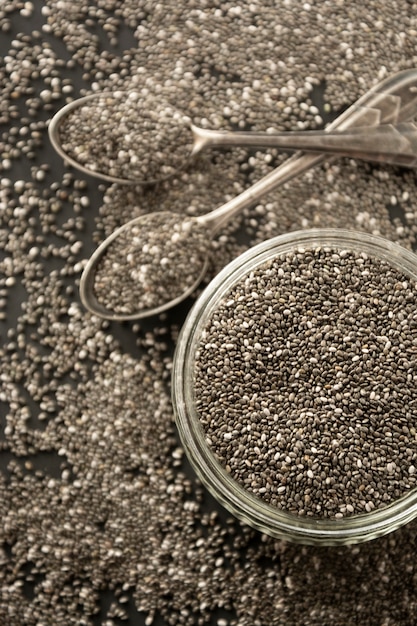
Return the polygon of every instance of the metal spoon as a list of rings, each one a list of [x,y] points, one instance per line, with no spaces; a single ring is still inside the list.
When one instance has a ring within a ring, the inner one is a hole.
[[[276,148],[330,153],[367,160],[412,167],[416,164],[417,150],[410,150],[410,143],[399,138],[404,129],[385,128],[383,136],[374,134],[365,126],[360,132],[340,134],[339,130],[329,135],[330,127],[324,131],[290,131],[283,133],[257,132],[230,132],[209,130],[197,127],[182,113],[168,106],[160,110],[139,110],[137,99],[132,97],[135,93],[116,92],[95,94],[75,100],[58,111],[52,119],[49,126],[50,139],[57,152],[71,165],[86,173],[111,182],[127,184],[138,183],[153,183],[173,175],[185,167],[191,158],[207,148],[243,147]],[[130,107],[137,107],[140,114],[135,120],[130,112],[129,119],[118,122],[116,115],[110,115],[113,105],[119,114],[131,99]],[[95,141],[89,136],[97,128],[107,137],[107,141]],[[77,124],[67,128],[66,124],[76,112],[80,117]],[[110,132],[106,136],[106,123],[100,121],[105,114],[110,118]],[[89,108],[90,112],[84,120],[83,111]],[[146,152],[146,156],[140,159],[137,152]],[[96,116],[94,124],[90,117],[92,110]]]
[[[232,200],[203,216],[190,218],[170,213],[151,213],[132,220],[115,231],[98,247],[89,260],[81,277],[80,286],[80,296],[85,307],[95,314],[106,319],[119,320],[139,319],[160,313],[176,305],[190,295],[200,283],[207,269],[209,249],[206,245],[207,256],[198,263],[189,263],[187,269],[187,285],[185,289],[179,275],[176,285],[177,292],[154,304],[144,306],[139,302],[136,310],[127,312],[122,303],[115,301],[115,305],[112,309],[101,301],[97,295],[96,274],[110,246],[114,245],[118,238],[134,226],[139,235],[142,229],[152,236],[152,221],[159,215],[157,234],[159,234],[165,217],[168,222],[167,232],[172,235],[172,222],[173,216],[180,226],[181,233],[179,251],[183,257],[188,245],[192,251],[201,244],[201,232],[203,231],[207,242],[217,233],[224,223],[277,187],[325,160],[325,154],[307,154],[299,153],[294,155],[273,171]],[[337,129],[341,131],[365,125],[398,124],[413,118],[417,111],[417,69],[401,72],[383,81],[364,95],[329,125],[328,132]],[[123,275],[127,269],[126,259],[120,261],[121,274],[116,281],[123,282]],[[155,268],[157,277],[161,275],[160,266]],[[167,248],[171,246],[167,236]]]

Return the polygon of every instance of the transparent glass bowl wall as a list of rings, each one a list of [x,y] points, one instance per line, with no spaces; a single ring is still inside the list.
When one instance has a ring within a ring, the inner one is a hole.
[[[233,286],[252,270],[272,258],[301,248],[306,249],[319,245],[362,252],[385,261],[411,278],[417,281],[417,255],[394,243],[380,237],[354,231],[338,229],[316,229],[295,232],[277,237],[253,247],[226,266],[211,282],[193,306],[180,333],[174,358],[172,384],[172,397],[176,422],[185,451],[194,469],[201,481],[221,504],[239,519],[260,531],[275,537],[304,544],[333,545],[358,543],[372,539],[392,531],[417,517],[417,489],[413,491],[390,505],[370,512],[334,520],[297,516],[269,505],[243,488],[223,467],[207,444],[195,407],[193,382],[195,353],[204,327],[221,300]]]

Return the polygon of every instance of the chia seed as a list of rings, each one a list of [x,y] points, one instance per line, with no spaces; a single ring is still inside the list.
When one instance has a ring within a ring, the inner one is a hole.
[[[179,297],[196,283],[206,264],[210,245],[207,235],[207,229],[203,227],[195,220],[184,219],[180,215],[159,212],[144,216],[139,221],[123,227],[119,234],[109,245],[97,265],[93,288],[97,301],[113,312],[127,314],[158,308]]]
[[[144,182],[153,182],[174,175],[189,160],[193,144],[190,122],[183,114],[168,106],[156,98],[144,98],[137,91],[123,92],[117,91],[111,94],[97,94],[90,100],[70,111],[59,126],[59,135],[63,150],[73,159],[92,172],[101,173],[129,181]]]
[[[383,507],[416,487],[413,468],[417,457],[414,408],[417,402],[417,395],[414,391],[417,378],[417,291],[414,282],[386,262],[352,251],[318,247],[279,256],[244,275],[222,300],[207,322],[197,349],[195,368],[196,408],[209,445],[221,463],[238,483],[273,506],[298,515],[338,518]]]

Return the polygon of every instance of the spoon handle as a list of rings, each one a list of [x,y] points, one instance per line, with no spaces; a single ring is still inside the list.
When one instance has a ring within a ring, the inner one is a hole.
[[[325,130],[317,131],[290,131],[283,133],[227,132],[203,130],[205,139],[211,147],[241,146],[264,147],[273,147],[282,149],[299,150],[345,156],[375,162],[412,167],[417,166],[417,129],[414,123],[410,122],[396,125],[368,126],[355,127],[349,130],[329,132]]]
[[[370,126],[377,126],[381,124],[397,124],[412,119],[417,111],[417,68],[400,72],[384,80],[362,96],[357,102],[342,113],[328,126],[325,133],[336,129],[341,131],[365,125]],[[274,189],[327,159],[327,154],[307,153],[300,152],[295,154],[274,170],[233,199],[207,214],[196,219],[216,233],[222,225],[243,210],[259,200]]]

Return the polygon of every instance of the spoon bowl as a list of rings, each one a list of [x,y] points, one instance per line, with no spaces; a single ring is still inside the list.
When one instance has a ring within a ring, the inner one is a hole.
[[[101,317],[114,320],[128,320],[144,318],[167,310],[188,297],[201,282],[207,269],[210,252],[210,240],[224,224],[244,209],[249,207],[278,186],[324,161],[326,154],[300,152],[291,157],[259,181],[228,202],[203,216],[191,218],[167,212],[149,213],[130,221],[111,234],[96,250],[84,268],[80,285],[81,300],[87,309]],[[417,70],[407,70],[387,79],[369,91],[330,124],[327,131],[337,129],[343,131],[360,127],[365,123],[369,125],[399,124],[413,118],[417,110]],[[97,295],[97,280],[99,264],[114,246],[118,245],[111,255],[106,271],[113,272],[113,284],[122,283],[129,264],[135,265],[135,256],[129,257],[128,241],[121,239],[133,226],[138,240],[138,250],[145,255],[140,258],[139,271],[130,275],[132,279],[127,290],[129,303],[133,302],[133,307],[126,310],[120,300],[120,292],[110,292],[110,298],[98,300]],[[149,271],[157,277],[153,289],[162,295],[160,299],[147,304],[146,299],[141,300],[143,294],[152,289],[148,281]],[[166,260],[162,261],[168,254],[171,267],[177,268],[170,280],[169,288],[159,292],[158,280],[166,284],[164,273],[167,266]],[[156,250],[152,252],[157,234]],[[187,277],[184,285],[182,273]],[[174,233],[180,234],[172,239]],[[142,271],[142,266],[149,268]]]
[[[169,105],[155,108],[155,102],[147,104],[141,101],[137,92],[100,92],[84,96],[69,103],[57,111],[49,123],[48,130],[50,141],[57,153],[70,165],[88,175],[113,183],[124,184],[155,183],[171,177],[180,169],[184,168],[191,158],[194,145],[190,126],[191,120]]]
[[[82,275],[80,283],[80,294],[83,302],[88,309],[99,316],[114,320],[138,319],[158,314],[179,303],[194,292],[206,273],[209,260],[210,238],[207,238],[207,226],[204,219],[194,218],[183,219],[180,215],[168,212],[158,212],[147,214],[132,220],[118,228],[99,246],[91,257]]]

